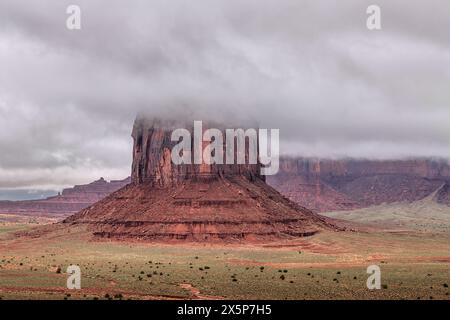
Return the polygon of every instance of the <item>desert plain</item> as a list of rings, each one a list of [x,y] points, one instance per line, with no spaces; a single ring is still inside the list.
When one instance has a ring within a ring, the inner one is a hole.
[[[151,243],[137,241],[97,240],[82,226],[69,229],[47,220],[9,222],[3,217],[0,227],[0,299],[7,299],[178,299],[433,299],[450,299],[450,234],[445,232],[374,228],[353,232],[341,232],[325,231],[309,237],[279,240],[270,242],[243,243],[239,241],[198,243],[180,242]],[[69,265],[79,265],[81,270],[81,290],[69,290],[66,285],[67,277],[66,270]],[[369,276],[366,272],[368,265],[380,266],[382,289],[370,291],[365,284]]]

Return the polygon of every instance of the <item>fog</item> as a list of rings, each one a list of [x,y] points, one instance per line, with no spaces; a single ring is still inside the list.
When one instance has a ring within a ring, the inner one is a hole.
[[[270,0],[212,1],[122,1],[0,0],[0,188],[54,189],[95,180],[102,176],[108,179],[121,179],[129,175],[131,163],[131,130],[136,113],[143,112],[156,117],[210,119],[218,121],[259,123],[262,128],[280,128],[281,153],[300,156],[386,158],[427,157],[450,157],[450,3],[446,1],[375,1],[382,9],[382,30],[370,31],[366,28],[366,7],[374,1],[348,0],[331,4],[327,1]],[[71,3],[81,7],[81,30],[68,30],[66,8]]]

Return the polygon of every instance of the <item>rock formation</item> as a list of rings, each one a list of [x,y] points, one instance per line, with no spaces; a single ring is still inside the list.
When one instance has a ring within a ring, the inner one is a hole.
[[[239,175],[244,176],[251,180],[258,178],[264,180],[264,176],[260,176],[260,164],[241,164],[214,164],[210,165],[204,164],[189,164],[173,165],[171,158],[171,148],[179,142],[171,142],[171,134],[174,129],[181,128],[186,128],[191,132],[193,131],[192,124],[179,123],[169,121],[151,120],[144,118],[138,118],[135,123],[133,128],[132,135],[134,142],[132,172],[131,178],[134,183],[145,183],[161,187],[175,185],[187,180],[207,180],[218,176],[231,175]],[[211,124],[211,126],[217,127],[217,124]],[[193,158],[190,163],[194,163]],[[205,147],[206,143],[202,146]]]
[[[72,188],[64,189],[60,195],[38,200],[14,201],[0,201],[0,214],[20,214],[32,216],[66,217],[79,211],[102,199],[111,193],[121,188],[130,182],[130,178],[122,180],[113,180],[108,182],[102,178],[86,185],[77,185]]]
[[[446,183],[442,185],[442,186],[437,192],[434,200],[439,203],[444,204],[448,206],[450,206],[450,183],[447,183],[446,181]]]
[[[268,177],[268,183],[295,202],[320,212],[340,210],[348,210],[386,203],[401,202],[413,202],[428,196],[450,180],[450,167],[446,161],[418,159],[410,160],[381,161],[371,160],[331,160],[304,158],[286,158],[280,160],[280,170],[278,175]],[[446,203],[445,188],[444,188],[438,202]]]
[[[268,239],[284,237],[298,237],[311,235],[323,229],[336,229],[328,220],[290,201],[265,183],[264,177],[260,175],[260,164],[247,165],[189,164],[174,165],[171,160],[171,149],[176,142],[171,142],[171,132],[177,126],[167,121],[151,121],[144,118],[138,118],[135,123],[132,134],[134,140],[132,172],[132,183],[97,203],[68,218],[64,222],[71,225],[87,225],[94,235],[101,237],[135,239],[185,239],[189,240],[238,239]]]

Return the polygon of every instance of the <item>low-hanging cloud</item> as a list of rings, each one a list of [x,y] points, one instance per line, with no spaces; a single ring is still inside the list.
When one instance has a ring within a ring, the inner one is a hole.
[[[35,2],[20,0],[1,0],[0,9],[0,188],[22,187],[45,188],[88,182],[101,176],[114,179],[129,175],[131,160],[131,127],[136,114],[143,111],[154,116],[210,118],[227,121],[246,119],[260,123],[261,127],[281,129],[281,153],[306,156],[388,158],[433,156],[449,158],[450,144],[450,68],[450,4],[446,1],[375,1],[382,9],[382,31],[369,31],[366,27],[366,7],[374,1],[348,0],[332,4],[327,1],[268,0],[174,1],[114,0],[46,0]],[[82,12],[82,30],[71,31],[66,28],[66,7],[71,4],[80,5]]]

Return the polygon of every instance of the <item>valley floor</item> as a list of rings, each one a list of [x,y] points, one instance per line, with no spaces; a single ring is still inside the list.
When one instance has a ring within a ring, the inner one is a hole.
[[[414,232],[323,232],[311,237],[266,244],[242,245],[238,243],[228,244],[189,244],[185,243],[157,244],[102,241],[93,241],[84,229],[74,230],[63,229],[35,238],[15,236],[16,231],[28,228],[22,224],[16,227],[3,224],[0,228],[0,299],[7,299],[450,299],[450,235]],[[74,264],[81,267],[81,290],[68,290],[66,286],[67,276],[65,272],[68,266]],[[380,266],[382,286],[381,290],[367,290],[367,267],[374,264]]]

